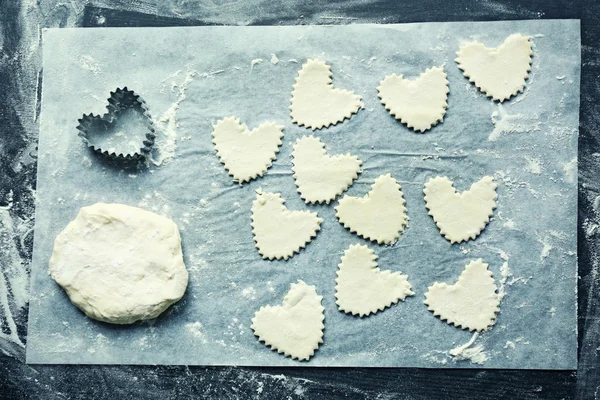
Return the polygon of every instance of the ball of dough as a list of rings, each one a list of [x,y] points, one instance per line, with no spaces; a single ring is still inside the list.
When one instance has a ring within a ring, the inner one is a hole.
[[[170,219],[138,208],[119,204],[108,204],[98,203],[91,206],[81,208],[77,216],[56,238],[49,266],[51,276],[65,290],[73,304],[93,319],[116,324],[128,324],[136,321],[155,318],[182,297],[187,287],[188,275],[182,256],[181,241],[177,225]]]

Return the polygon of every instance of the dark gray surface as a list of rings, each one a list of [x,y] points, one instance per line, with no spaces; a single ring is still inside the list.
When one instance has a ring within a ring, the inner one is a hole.
[[[440,398],[594,398],[600,386],[597,349],[600,344],[598,285],[597,213],[600,185],[595,178],[600,169],[596,133],[600,127],[600,61],[600,4],[590,1],[572,2],[458,2],[443,6],[437,1],[394,1],[338,3],[236,2],[222,3],[183,1],[158,6],[148,1],[97,1],[96,6],[43,0],[20,4],[12,0],[0,0],[0,161],[1,165],[0,208],[0,261],[2,268],[0,287],[0,399],[121,398],[396,398],[417,399]],[[273,24],[374,22],[389,23],[429,21],[523,19],[530,18],[580,18],[582,22],[582,78],[580,147],[579,236],[579,372],[548,372],[390,369],[232,368],[47,366],[28,366],[23,363],[27,307],[22,307],[24,280],[31,255],[31,234],[35,178],[35,156],[38,75],[40,64],[39,27],[75,26],[154,26],[208,24]]]

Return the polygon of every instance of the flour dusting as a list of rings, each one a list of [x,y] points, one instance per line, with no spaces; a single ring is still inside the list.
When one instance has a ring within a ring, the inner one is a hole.
[[[479,335],[476,331],[468,342],[462,345],[456,347],[448,351],[448,354],[453,357],[454,361],[469,361],[472,363],[482,365],[489,359],[488,354],[484,351],[484,347],[480,344],[475,346],[473,346]]]
[[[578,162],[576,158],[564,165],[563,170],[565,177],[566,182],[571,183],[575,183],[577,180],[578,166]]]
[[[177,133],[178,127],[177,118],[177,114],[180,104],[185,100],[187,87],[194,79],[198,73],[189,66],[180,83],[173,79],[171,89],[178,88],[178,94],[177,99],[166,112],[155,121],[156,130],[159,135],[156,140],[155,145],[155,149],[150,160],[154,165],[159,166],[170,161],[174,157],[177,146]],[[179,77],[180,71],[178,71],[174,74],[174,78]]]
[[[539,131],[541,122],[537,115],[530,116],[521,114],[509,114],[500,103],[498,105],[498,109],[492,113],[491,118],[494,128],[488,138],[489,141],[495,141],[505,134],[516,133],[524,133],[528,132]]]

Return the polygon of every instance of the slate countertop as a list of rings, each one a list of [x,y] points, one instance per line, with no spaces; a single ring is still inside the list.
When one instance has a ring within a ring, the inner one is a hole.
[[[443,3],[433,0],[324,2],[260,1],[213,2],[209,1],[176,1],[169,4],[154,0],[77,2],[0,0],[0,239],[0,399],[118,399],[255,398],[285,398],[430,399],[454,397],[464,399],[541,399],[594,398],[600,385],[598,349],[600,345],[600,296],[598,292],[598,220],[600,188],[596,175],[600,170],[600,145],[596,139],[600,123],[600,3],[592,1],[504,1],[452,1]],[[28,264],[31,258],[35,187],[36,150],[41,82],[41,29],[47,27],[185,26],[222,24],[242,25],[393,23],[475,20],[538,19],[571,18],[582,19],[582,65],[579,158],[579,368],[577,372],[563,371],[423,370],[418,369],[316,368],[266,368],[131,366],[28,366],[24,364],[27,318]]]

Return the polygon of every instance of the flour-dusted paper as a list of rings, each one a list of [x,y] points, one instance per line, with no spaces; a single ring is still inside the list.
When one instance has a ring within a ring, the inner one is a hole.
[[[44,59],[35,234],[27,357],[29,363],[156,364],[311,366],[443,367],[576,369],[576,303],[577,155],[580,58],[579,21],[555,20],[391,25],[97,29],[60,29],[43,31]],[[54,239],[81,208],[98,202],[120,203],[138,207],[172,218],[180,228],[189,284],[184,298],[155,320],[117,327],[85,317],[47,273]],[[361,238],[337,222],[334,208],[342,196],[328,204],[306,204],[297,192],[291,155],[295,141],[311,133],[324,143],[328,154],[351,154],[362,161],[361,172],[345,194],[357,198],[365,196],[378,176],[390,174],[401,186],[409,223],[393,245],[381,245]],[[109,92],[125,86],[144,97],[158,135],[149,168],[124,169],[90,151],[76,133],[77,120],[85,113],[104,113]],[[323,343],[309,361],[298,362],[270,350],[254,336],[251,326],[254,313],[265,305],[279,305],[298,279],[315,286],[325,309]],[[352,244],[364,244],[374,251],[383,269],[408,275],[413,295],[376,314],[361,318],[340,311],[336,305],[336,274],[343,252]],[[461,45],[477,41],[493,49],[515,32],[532,38],[533,61],[524,92],[500,104],[491,100],[464,76],[454,59]],[[438,319],[424,304],[426,289],[435,282],[454,284],[467,264],[481,258],[493,275],[500,304],[495,324],[477,336]],[[485,176],[493,176],[498,196],[492,219],[476,239],[453,245],[440,234],[424,203],[424,183],[437,176],[446,176],[460,193]],[[284,126],[281,149],[263,177],[236,184],[218,158],[212,141],[213,124],[233,114],[251,129],[267,121]],[[289,260],[264,260],[255,247],[251,223],[253,202],[257,191],[280,193],[288,209],[315,212],[323,221],[315,238]],[[331,67],[334,88],[353,90],[365,106],[339,124],[314,131],[293,123],[289,108],[296,76],[308,59],[322,60]],[[396,74],[412,80],[432,66],[442,67],[449,81],[448,107],[442,121],[424,133],[416,132],[394,118],[379,101],[377,88],[385,77]]]

